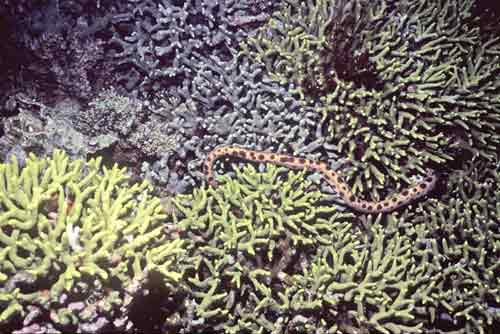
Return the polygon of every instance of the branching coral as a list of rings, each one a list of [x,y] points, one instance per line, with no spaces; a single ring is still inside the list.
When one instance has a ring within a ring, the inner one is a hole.
[[[289,155],[278,154],[274,152],[257,151],[235,146],[224,146],[214,149],[208,156],[205,163],[205,171],[207,175],[207,180],[210,185],[216,187],[217,183],[213,169],[214,162],[219,159],[227,156],[255,162],[267,162],[295,169],[305,169],[321,173],[328,183],[339,196],[339,199],[346,205],[359,212],[371,213],[388,212],[392,211],[413,201],[427,194],[432,191],[436,182],[437,178],[433,173],[429,171],[427,177],[420,183],[412,187],[379,202],[370,202],[357,198],[349,191],[348,186],[343,182],[341,174],[337,171],[332,170],[326,163],[322,162]]]
[[[325,130],[331,142],[336,144],[339,156],[349,157],[351,166],[347,176],[354,192],[367,191],[377,200],[387,188],[397,188],[408,182],[408,175],[422,172],[426,165],[447,162],[465,151],[491,159],[500,144],[499,56],[500,42],[493,37],[485,41],[480,36],[471,13],[472,1],[441,0],[437,1],[369,1],[311,0],[304,2],[292,1],[283,10],[276,13],[268,24],[242,45],[243,53],[252,56],[264,64],[272,77],[295,93],[306,104],[312,104],[324,117]]]
[[[410,239],[398,234],[384,234],[379,224],[372,228],[372,240],[352,222],[353,216],[333,204],[326,205],[324,196],[312,187],[311,183],[302,181],[303,173],[284,173],[282,168],[267,164],[265,172],[258,172],[251,166],[236,171],[236,177],[220,176],[221,184],[218,188],[199,189],[192,195],[181,195],[176,198],[180,218],[177,225],[191,242],[187,251],[192,261],[185,269],[190,294],[185,305],[191,310],[183,329],[187,332],[202,331],[208,328],[220,333],[310,333],[319,331],[323,333],[346,333],[363,332],[388,334],[405,332],[420,333],[422,325],[413,313],[415,306],[421,303],[430,279],[425,261],[418,264],[413,260]],[[171,329],[172,321],[167,319],[166,327]]]
[[[294,325],[302,328],[308,332],[315,328],[324,328],[326,333],[334,333],[338,330],[343,333],[421,333],[423,322],[415,316],[414,309],[423,299],[431,277],[427,268],[427,263],[416,264],[411,252],[411,240],[403,235],[386,233],[379,225],[372,228],[373,239],[368,242],[345,230],[353,227],[349,224],[337,225],[333,245],[320,248],[308,264],[303,266],[302,271],[293,276],[293,284],[287,289],[286,296],[292,310],[303,315],[302,321],[294,321]]]
[[[139,89],[148,93],[173,86],[181,87],[184,82],[191,82],[196,73],[191,71],[189,67],[190,60],[200,54],[207,59],[213,56],[226,60],[231,59],[237,42],[247,35],[249,31],[266,20],[269,12],[276,8],[275,2],[244,0],[214,1],[210,0],[190,1],[142,1],[126,0],[120,7],[119,14],[113,16],[111,20],[112,37],[109,41],[110,54],[115,60],[118,81],[128,89]]]
[[[127,317],[128,309],[134,295],[139,293],[141,284],[150,272],[158,272],[166,284],[176,283],[181,275],[172,265],[178,255],[183,252],[182,241],[178,239],[169,240],[161,223],[164,216],[159,199],[152,197],[149,193],[151,189],[147,182],[130,185],[125,170],[115,166],[111,169],[101,168],[101,158],[93,159],[85,163],[80,160],[71,161],[62,151],[55,151],[52,158],[42,159],[31,155],[24,168],[20,169],[16,160],[0,165],[0,294],[0,323],[21,321],[26,328],[33,322],[48,322],[46,326],[86,332],[93,332],[107,328],[128,328],[131,324]]]
[[[500,256],[500,227],[499,223],[500,211],[500,165],[477,160],[466,164],[463,169],[452,173],[443,196],[438,200],[421,205],[417,212],[408,212],[401,218],[400,225],[406,232],[417,240],[418,248],[414,253],[424,258],[431,258],[435,269],[434,286],[429,292],[437,303],[431,310],[431,321],[454,329],[458,333],[487,333],[488,330],[500,325],[500,265],[498,260]]]
[[[292,98],[287,91],[263,76],[263,67],[244,56],[227,61],[214,57],[208,60],[198,57],[190,59],[190,69],[195,75],[191,86],[163,91],[155,98],[149,100],[149,107],[163,124],[168,123],[163,133],[167,138],[175,134],[178,143],[169,162],[163,161],[155,162],[151,171],[144,175],[163,185],[172,193],[185,192],[186,188],[200,184],[203,179],[202,166],[207,152],[221,143],[232,144],[236,143],[254,148],[287,151],[293,150],[312,157],[335,160],[336,156],[331,154],[332,148],[322,144],[324,137],[312,138],[320,119],[319,115],[312,110],[304,114],[298,102]]]
[[[216,189],[196,189],[193,195],[178,195],[175,200],[181,217],[178,225],[192,242],[187,251],[192,263],[185,269],[187,281],[191,289],[194,308],[191,321],[183,327],[187,331],[199,331],[212,326],[216,330],[235,333],[241,330],[260,331],[268,328],[276,318],[268,313],[280,299],[278,294],[282,289],[295,249],[313,249],[322,244],[328,244],[331,227],[327,218],[321,217],[327,213],[338,219],[350,215],[335,211],[335,207],[327,208],[315,207],[322,194],[316,191],[305,191],[312,185],[302,182],[303,173],[290,173],[283,178],[282,169],[269,165],[265,173],[257,172],[251,165],[242,170],[237,170],[237,179],[221,176],[223,185]]]
[[[313,191],[311,181],[303,182],[304,172],[296,173],[289,172],[283,180],[281,174],[287,169],[267,164],[266,173],[257,172],[252,165],[244,167],[244,170],[236,169],[236,181],[227,175],[220,176],[219,180],[225,184],[216,189],[196,189],[194,195],[178,195],[179,210],[186,216],[179,226],[185,226],[198,233],[208,229],[210,236],[222,231],[225,236],[227,246],[234,247],[254,255],[258,250],[259,244],[267,238],[280,237],[288,237],[292,246],[317,246],[328,228],[321,219],[321,215],[334,212],[336,207],[333,203],[330,208],[316,206],[324,196],[318,191]],[[245,229],[249,233],[242,233]]]
[[[499,252],[500,181],[497,155],[500,138],[499,40],[480,34],[473,15],[474,0],[401,1],[389,0],[287,0],[265,27],[243,43],[240,55],[232,48],[258,26],[265,22],[277,3],[263,0],[193,1],[130,1],[117,2],[98,25],[120,76],[116,83],[147,97],[149,105],[109,89],[97,97],[78,121],[85,134],[106,136],[96,147],[110,147],[119,136],[136,156],[160,158],[141,170],[167,185],[163,208],[146,183],[130,184],[124,170],[101,168],[99,159],[71,162],[59,151],[50,159],[28,158],[22,171],[15,161],[0,166],[0,330],[18,328],[26,332],[131,330],[137,299],[158,298],[165,308],[158,310],[166,332],[391,334],[414,333],[489,333],[500,327]],[[268,164],[258,171],[251,166],[220,176],[218,188],[197,188],[192,195],[169,196],[187,190],[203,178],[202,167],[207,152],[223,144],[247,146],[252,153],[266,151],[339,165],[356,196],[377,201],[414,183],[410,177],[467,153],[475,161],[439,180],[450,182],[434,192],[435,197],[398,214],[355,216],[320,193],[310,177]],[[5,152],[12,153],[11,142],[34,148],[46,147],[48,127],[61,127],[47,116],[63,115],[56,109],[40,112],[38,102],[29,102],[30,108],[6,123]],[[78,148],[78,154],[93,152],[82,134],[52,130],[50,136]],[[182,288],[180,295],[157,295],[143,282],[154,275],[171,291],[174,285]],[[161,225],[166,210],[175,223]],[[10,113],[17,111],[21,100],[15,97]],[[157,105],[153,99],[169,92]]]

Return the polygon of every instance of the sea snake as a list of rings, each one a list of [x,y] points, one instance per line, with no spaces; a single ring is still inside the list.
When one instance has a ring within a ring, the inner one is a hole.
[[[426,175],[423,180],[412,186],[405,189],[400,192],[380,201],[367,201],[359,199],[354,195],[338,173],[333,170],[324,162],[283,154],[253,150],[234,146],[221,146],[210,152],[207,157],[204,166],[208,183],[214,187],[218,186],[214,176],[213,166],[215,161],[220,158],[225,156],[234,157],[249,161],[258,162],[267,162],[288,167],[294,169],[305,169],[321,173],[338,194],[346,205],[357,211],[365,213],[370,213],[389,212],[401,207],[427,194],[434,188],[437,178],[432,170],[428,170]]]

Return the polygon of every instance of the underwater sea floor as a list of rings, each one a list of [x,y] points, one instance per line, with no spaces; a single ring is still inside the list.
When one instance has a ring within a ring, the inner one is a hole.
[[[329,0],[234,0],[6,1],[0,5],[0,33],[2,37],[0,97],[0,333],[179,333],[492,334],[500,331],[500,8],[485,1]]]

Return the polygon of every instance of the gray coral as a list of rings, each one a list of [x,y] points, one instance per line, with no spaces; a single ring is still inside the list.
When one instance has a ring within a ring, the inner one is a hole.
[[[111,55],[116,61],[116,68],[121,84],[129,90],[138,88],[146,92],[182,85],[182,81],[190,81],[196,73],[191,72],[186,62],[197,53],[202,53],[204,57],[216,56],[225,60],[231,59],[238,41],[245,37],[255,24],[260,24],[267,19],[267,12],[275,7],[274,2],[258,1],[214,1],[208,0],[179,2],[170,0],[152,1],[128,1],[123,2],[120,13],[111,18],[113,37],[108,41],[113,50]]]
[[[129,135],[133,128],[137,126],[141,118],[143,111],[143,105],[140,100],[121,94],[111,87],[102,91],[93,99],[88,104],[86,111],[78,114],[75,123],[82,131],[90,135],[103,134],[108,134],[123,137]]]
[[[159,119],[168,122],[170,131],[176,133],[179,142],[173,153],[179,157],[177,171],[170,164],[170,169],[165,169],[165,163],[160,161],[147,168],[155,180],[163,183],[169,179],[178,183],[180,177],[186,185],[194,186],[203,180],[202,167],[203,161],[208,151],[221,144],[238,144],[248,147],[284,152],[307,154],[311,157],[339,161],[334,153],[334,145],[327,144],[318,127],[320,116],[311,110],[304,110],[285,89],[267,79],[261,66],[243,56],[229,61],[223,61],[219,58],[205,59],[201,57],[190,60],[190,67],[196,75],[190,86],[160,92],[149,107],[153,112],[157,111]]]

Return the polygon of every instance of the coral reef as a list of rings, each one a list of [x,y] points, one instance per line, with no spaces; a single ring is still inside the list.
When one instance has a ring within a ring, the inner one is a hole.
[[[181,86],[183,82],[190,82],[196,73],[190,71],[189,62],[197,54],[202,54],[205,59],[214,56],[224,60],[230,60],[238,41],[245,37],[255,24],[265,21],[269,11],[275,9],[275,2],[246,0],[242,1],[214,1],[210,0],[192,1],[135,1],[129,0],[123,2],[118,13],[111,18],[111,29],[113,36],[108,42],[113,51],[109,54],[115,61],[115,67],[119,82],[129,90],[138,88],[148,93],[173,86]]]
[[[427,292],[431,283],[431,274],[427,263],[419,263],[412,257],[411,240],[403,235],[387,233],[378,225],[371,229],[373,239],[368,241],[360,240],[360,236],[346,230],[353,228],[351,224],[336,225],[335,237],[333,245],[319,248],[317,252],[299,272],[293,276],[293,283],[284,294],[287,298],[294,313],[292,333],[311,332],[316,329],[322,329],[324,333],[402,333],[421,333],[424,321],[416,316],[414,309],[428,299]]]
[[[52,108],[42,103],[38,99],[22,93],[9,97],[9,102],[15,115],[3,120],[2,133],[0,140],[0,151],[2,160],[7,161],[10,154],[15,154],[19,162],[23,163],[27,156],[31,152],[41,156],[50,154],[56,149],[62,149],[73,158],[83,158],[114,145],[119,138],[109,134],[101,134],[94,136],[86,135],[75,128],[72,121],[82,110],[80,103],[70,98],[61,101]]]
[[[283,10],[276,12],[268,24],[259,29],[259,33],[242,43],[242,52],[265,65],[273,79],[289,88],[305,105],[311,105],[324,116],[324,132],[330,142],[336,143],[338,156],[349,157],[350,168],[347,173],[347,181],[351,184],[353,192],[367,192],[375,199],[379,199],[387,189],[401,188],[408,180],[409,175],[422,174],[425,166],[444,163],[462,155],[464,151],[490,159],[494,157],[500,142],[500,102],[497,97],[500,91],[498,52],[500,48],[500,41],[492,35],[484,41],[477,28],[478,21],[471,14],[472,1],[441,0],[437,1],[346,1],[312,0],[308,1],[290,1]]]
[[[165,320],[166,331],[179,330],[184,333],[201,332],[208,329],[222,333],[306,333],[319,331],[323,333],[456,333],[489,333],[500,326],[499,271],[500,228],[498,224],[500,171],[498,162],[488,162],[478,159],[451,173],[441,198],[428,200],[402,213],[376,217],[362,216],[359,220],[328,200],[311,181],[302,181],[305,172],[285,172],[284,168],[268,164],[260,173],[250,164],[242,170],[236,168],[233,176],[223,175],[218,178],[219,186],[196,189],[192,195],[178,195],[173,199],[178,211],[173,217],[180,234],[192,242],[186,247],[190,258],[197,259],[185,268],[188,292],[182,309]]]
[[[192,293],[185,303],[189,313],[180,317],[185,323],[180,323],[167,319],[166,328],[182,328],[184,333],[200,332],[211,327],[218,332],[235,333],[239,330],[262,331],[270,325],[262,326],[262,322],[271,323],[273,319],[265,319],[269,304],[274,304],[273,297],[279,290],[270,289],[269,284],[276,279],[276,287],[284,282],[283,271],[288,266],[295,247],[313,249],[322,244],[328,244],[331,226],[326,218],[320,219],[321,213],[335,213],[335,207],[322,209],[315,206],[322,196],[318,191],[305,191],[310,185],[301,181],[304,173],[290,173],[282,180],[280,176],[284,169],[269,164],[265,173],[259,173],[251,165],[242,170],[236,169],[237,179],[221,175],[222,185],[218,188],[199,188],[191,195],[179,195],[174,198],[180,217],[173,216],[183,236],[192,241],[187,246],[188,255],[192,260],[185,270],[187,274],[186,280]],[[334,217],[349,216],[338,211]],[[254,310],[259,304],[261,309]]]
[[[97,85],[95,81],[97,76],[93,73],[98,73],[103,76],[104,67],[102,64],[104,56],[103,43],[101,40],[94,40],[80,34],[76,28],[64,34],[60,32],[45,32],[39,37],[29,41],[28,49],[34,56],[31,63],[27,69],[30,73],[30,77],[34,78],[38,91],[51,90],[52,98],[58,93],[65,96],[70,96],[83,99],[90,97]]]
[[[161,123],[155,120],[152,120],[140,125],[131,135],[129,141],[138,149],[148,156],[151,156],[159,158],[163,157],[167,157],[174,151],[178,144],[178,140],[176,134],[168,135],[169,129],[169,123]]]
[[[205,153],[220,143],[238,143],[261,149],[266,148],[297,153],[298,149],[310,152],[319,148],[323,152],[313,152],[315,156],[331,157],[329,148],[321,146],[322,138],[314,139],[310,134],[320,118],[315,113],[299,110],[299,104],[291,98],[286,90],[271,82],[263,75],[262,68],[245,57],[234,58],[234,47],[263,23],[279,3],[259,0],[215,2],[127,1],[110,8],[110,4],[103,3],[99,10],[89,8],[90,18],[78,16],[77,1],[61,5],[60,13],[68,14],[69,26],[83,37],[94,36],[105,41],[106,56],[118,76],[115,81],[115,92],[125,98],[136,99],[147,105],[142,118],[132,114],[130,119],[140,119],[140,123],[154,124],[158,131],[165,131],[167,140],[155,135],[155,139],[150,140],[143,135],[144,126],[135,125],[137,130],[121,141],[105,127],[101,130],[100,118],[113,117],[102,110],[94,113],[94,106],[83,107],[87,101],[81,101],[80,114],[83,122],[75,121],[73,115],[63,116],[66,124],[60,129],[68,129],[67,119],[72,121],[76,130],[85,138],[81,157],[88,153],[103,152],[113,160],[123,163],[128,162],[135,172],[174,193],[184,192],[202,181],[201,167]],[[173,53],[160,55],[156,51],[171,47]],[[127,52],[116,53],[118,45],[126,45]],[[103,92],[92,97],[91,103],[106,103],[97,101]],[[18,112],[16,106],[9,106],[10,114]],[[156,65],[150,68],[145,65],[150,59]],[[180,74],[174,77],[168,75],[169,70]],[[136,72],[137,68],[143,68],[151,72]],[[9,140],[11,148],[20,142]],[[193,36],[183,33],[183,29],[193,32]],[[85,23],[78,29],[74,26],[81,21]],[[42,97],[39,102],[51,107]],[[126,95],[122,87],[133,91]],[[39,146],[51,145],[44,140]],[[51,152],[48,146],[40,152]],[[306,149],[312,141],[314,148]],[[100,19],[95,18],[98,12],[102,14]],[[273,138],[268,138],[267,133],[273,133]],[[133,152],[143,148],[144,152]],[[41,122],[49,121],[42,117]],[[200,39],[204,41],[199,48]],[[94,91],[103,91],[94,87]],[[166,105],[159,101],[168,101]],[[10,147],[3,147],[4,152]]]
[[[436,322],[438,326],[450,328],[455,333],[488,333],[487,329],[500,328],[500,243],[500,208],[499,204],[500,194],[500,165],[498,161],[488,162],[477,159],[465,163],[459,170],[453,171],[449,177],[442,196],[438,199],[421,204],[417,210],[407,212],[400,218],[400,225],[405,234],[413,237],[417,241],[416,256],[431,259],[435,272],[433,279],[433,287],[428,293],[438,302],[426,313],[431,315],[431,322]]]
[[[326,205],[324,195],[316,190],[312,182],[303,182],[304,171],[284,173],[285,168],[266,165],[266,172],[257,172],[251,165],[236,171],[236,177],[220,176],[221,184],[218,188],[200,188],[191,195],[178,195],[174,200],[179,211],[178,224],[182,234],[192,241],[186,249],[193,262],[185,268],[190,292],[185,303],[188,313],[177,317],[186,321],[182,323],[166,318],[167,332],[173,328],[182,328],[184,333],[201,332],[209,328],[220,333],[305,333],[314,330],[326,333],[334,333],[338,330],[344,333],[400,333],[404,331],[418,333],[423,325],[414,315],[413,309],[422,302],[431,277],[425,261],[417,263],[412,254],[411,240],[403,235],[386,233],[380,225],[373,225],[371,237],[353,223],[353,216],[334,204]]]
[[[63,149],[73,156],[77,156],[81,154],[85,151],[85,136],[73,129],[70,122],[64,119],[51,117],[51,113],[48,107],[42,103],[37,99],[25,94],[19,93],[10,97],[9,101],[16,115],[7,118],[3,121],[2,134],[0,140],[2,160],[7,161],[12,152],[16,152],[16,156],[19,162],[23,162],[26,158],[28,152],[33,152],[39,155],[52,152],[54,148],[59,148]],[[67,112],[79,112],[78,104],[74,104],[69,101],[64,101],[67,103],[60,103]],[[59,110],[56,106],[55,110]]]
[[[379,202],[367,201],[357,198],[349,191],[348,186],[342,179],[340,172],[332,170],[326,163],[322,162],[289,155],[278,154],[273,152],[257,151],[235,146],[223,146],[215,149],[208,154],[205,164],[205,171],[207,175],[207,182],[212,186],[217,187],[217,183],[213,169],[214,162],[218,159],[225,157],[234,157],[253,162],[268,162],[294,169],[305,169],[321,173],[323,177],[339,196],[339,200],[351,208],[359,212],[370,213],[391,212],[428,194],[433,190],[437,180],[437,176],[432,171],[428,171],[427,176],[417,184]]]
[[[1,19],[5,26],[6,52],[1,55],[0,65],[3,71],[7,72],[6,81],[1,83],[5,93],[11,90],[16,92],[32,89],[37,91],[37,95],[43,95],[45,102],[56,100],[61,96],[82,99],[90,98],[94,89],[101,88],[108,78],[108,64],[104,56],[104,45],[101,39],[96,36],[96,32],[106,26],[105,22],[104,7],[112,13],[112,9],[107,5],[100,8],[92,7],[89,1],[85,7],[77,4],[78,1],[41,0],[37,1],[18,1],[14,3],[8,0],[5,6],[0,6]]]
[[[163,123],[157,120],[145,103],[139,99],[120,94],[117,90],[112,87],[102,91],[92,99],[86,106],[73,99],[69,98],[62,100],[52,107],[39,102],[39,98],[34,98],[20,93],[10,98],[11,110],[17,114],[7,118],[3,123],[3,135],[0,139],[0,151],[2,156],[6,157],[15,151],[18,159],[23,160],[30,151],[40,155],[50,154],[57,147],[67,152],[70,156],[84,159],[96,153],[112,152],[108,159],[112,162],[124,162],[132,166],[138,165],[137,161],[150,157],[164,156],[168,158],[168,154],[177,146],[177,139],[175,133],[169,134],[171,126],[167,123]],[[135,150],[134,154],[129,152]]]
[[[196,73],[191,86],[161,91],[146,102],[154,119],[169,126],[164,126],[166,137],[176,136],[178,143],[171,154],[146,166],[141,175],[166,188],[172,194],[181,193],[201,183],[205,177],[202,171],[203,163],[207,152],[221,144],[237,144],[253,148],[306,154],[312,158],[335,159],[331,145],[324,144],[324,137],[314,138],[320,116],[312,111],[305,112],[286,90],[267,80],[260,65],[254,64],[246,57],[236,58],[226,62],[215,58],[207,60],[201,58],[191,59],[191,72]]]
[[[72,122],[80,132],[90,135],[93,142],[102,143],[102,138],[114,138],[106,147],[110,161],[126,164],[132,168],[137,175],[142,161],[151,159],[168,161],[171,157],[172,153],[178,146],[178,140],[179,136],[172,125],[165,121],[164,115],[158,109],[158,104],[120,93],[112,87],[102,91],[89,102],[85,111],[73,117]]]
[[[29,331],[54,328],[59,330],[92,333],[105,330],[125,330],[132,326],[128,313],[133,298],[145,292],[143,288],[149,274],[154,272],[160,275],[162,283],[170,286],[178,281],[182,275],[173,264],[183,251],[183,241],[166,234],[162,221],[166,216],[162,211],[160,200],[150,195],[151,187],[147,182],[129,184],[125,170],[115,166],[111,169],[101,168],[101,159],[92,159],[85,163],[81,160],[71,161],[62,151],[55,151],[52,157],[43,159],[30,155],[24,168],[20,169],[16,157],[10,163],[0,164],[0,241],[2,250],[0,256],[0,323],[4,325],[16,323]]]
[[[143,105],[140,100],[120,94],[113,87],[102,90],[88,103],[86,112],[78,113],[74,122],[75,126],[82,132],[92,136],[106,134],[118,137],[125,137],[129,135],[133,129],[144,117]]]
[[[1,82],[0,189],[0,332],[49,332],[105,333],[111,331],[183,333],[485,334],[496,333],[500,327],[500,268],[499,191],[500,104],[498,12],[485,10],[482,0],[350,0],[186,0],[127,0],[123,1],[75,0],[0,0],[0,29],[4,29],[5,54],[0,56],[6,79]],[[428,194],[417,201],[403,190],[419,182],[426,186],[425,169],[435,170],[439,180],[418,194]],[[403,199],[390,210],[363,210],[362,204],[384,204],[383,198]],[[277,158],[287,158],[286,167],[319,166],[299,173],[273,164]],[[209,177],[217,173],[218,188],[208,186],[203,167],[209,161]],[[349,202],[349,194],[366,201]],[[130,169],[111,167],[116,161]],[[224,150],[243,146],[245,152]]]

